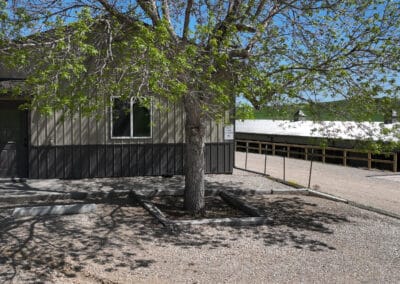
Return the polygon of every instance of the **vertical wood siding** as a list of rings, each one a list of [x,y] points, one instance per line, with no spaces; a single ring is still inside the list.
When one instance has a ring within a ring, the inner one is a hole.
[[[77,114],[72,117],[63,117],[61,112],[45,117],[34,111],[31,112],[30,138],[31,148],[29,158],[30,178],[71,178],[133,176],[144,175],[161,175],[184,174],[185,150],[184,111],[181,103],[165,103],[166,110],[156,109],[157,101],[153,101],[152,118],[152,138],[137,139],[111,139],[110,130],[110,109],[105,108],[102,118],[98,119]],[[223,141],[223,124],[208,120],[206,134],[206,173],[231,173],[233,168],[233,146],[232,141]]]
[[[107,108],[104,111],[104,116],[99,120],[93,117],[87,117],[77,114],[72,117],[66,117],[62,121],[62,113],[56,113],[50,116],[41,116],[35,111],[31,111],[31,145],[38,146],[80,145],[109,144],[115,145],[128,144],[137,144],[150,143],[154,144],[165,143],[184,143],[185,139],[184,130],[184,113],[182,104],[166,104],[166,109],[162,110],[156,109],[153,103],[152,118],[152,137],[143,139],[111,139],[110,130],[110,114]],[[223,142],[223,124],[210,120],[206,124],[206,143]]]

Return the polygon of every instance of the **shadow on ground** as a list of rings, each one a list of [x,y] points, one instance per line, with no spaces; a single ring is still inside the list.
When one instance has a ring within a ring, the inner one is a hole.
[[[229,247],[239,238],[249,238],[255,241],[262,241],[265,246],[287,246],[310,251],[332,250],[336,249],[321,240],[323,235],[334,233],[329,224],[350,222],[345,216],[327,212],[315,202],[296,196],[282,196],[278,197],[249,198],[249,202],[256,205],[275,220],[273,225],[254,227],[238,227],[216,226],[211,230],[204,230],[204,227],[193,227],[177,233],[169,232],[138,205],[130,203],[125,200],[111,200],[99,205],[97,213],[65,216],[51,216],[15,219],[10,216],[10,210],[0,209],[0,282],[37,282],[51,280],[52,274],[56,271],[69,278],[80,277],[90,278],[93,282],[99,280],[97,275],[84,272],[83,268],[95,264],[101,266],[103,271],[110,272],[117,270],[131,271],[143,267],[150,267],[159,260],[146,258],[145,248],[152,246],[164,247],[173,245],[183,249],[195,247],[207,250]],[[226,185],[217,183],[208,183],[209,187],[224,189],[239,188],[241,184]],[[181,187],[181,181],[176,178],[176,183],[172,180],[176,187]]]
[[[65,194],[78,191],[87,193],[100,192],[108,192],[112,190],[116,191],[123,190],[132,190],[139,189],[152,191],[167,187],[172,190],[177,189],[183,189],[183,176],[174,176],[170,178],[166,178],[155,176],[147,176],[145,177],[123,178],[100,178],[88,179],[66,180],[59,179],[37,180],[21,180],[23,181],[4,179],[0,179],[0,197],[8,195],[17,196],[22,195],[24,196],[46,194]]]

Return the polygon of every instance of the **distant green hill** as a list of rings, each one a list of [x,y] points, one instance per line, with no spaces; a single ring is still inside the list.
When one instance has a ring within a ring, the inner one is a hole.
[[[391,110],[396,110],[400,116],[400,102],[397,100],[383,98],[371,100],[368,104],[363,103],[359,103],[356,101],[338,101],[309,104],[294,104],[275,106],[267,106],[259,110],[254,110],[255,119],[273,119],[292,120],[295,112],[301,110],[305,113],[310,120],[317,120],[332,121],[336,120],[341,121],[351,120],[374,121],[384,121],[385,116],[391,113]]]

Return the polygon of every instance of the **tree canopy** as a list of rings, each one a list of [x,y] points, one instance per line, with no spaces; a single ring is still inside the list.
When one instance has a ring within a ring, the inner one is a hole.
[[[333,0],[311,1],[246,1],[242,0],[216,1],[160,1],[150,0],[128,1],[92,0],[58,1],[51,0],[29,1],[0,1],[0,58],[2,62],[27,73],[30,93],[34,90],[33,103],[45,112],[66,105],[75,110],[78,105],[92,111],[99,102],[101,92],[118,93],[124,96],[137,96],[148,92],[164,95],[174,100],[193,92],[197,98],[201,92],[202,108],[208,112],[219,110],[216,106],[227,105],[232,98],[232,94],[242,94],[257,108],[275,99],[306,101],[336,99],[360,96],[365,99],[380,95],[393,96],[398,94],[400,52],[399,1],[383,0],[356,1],[352,0],[338,1]],[[91,91],[89,96],[86,88],[98,86],[96,92]]]

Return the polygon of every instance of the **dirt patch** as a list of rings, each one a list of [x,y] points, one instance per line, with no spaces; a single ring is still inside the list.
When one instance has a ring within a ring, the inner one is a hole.
[[[161,210],[169,219],[178,220],[187,220],[209,218],[209,219],[222,218],[231,218],[250,217],[247,214],[230,206],[223,200],[218,196],[206,196],[205,199],[206,208],[205,213],[200,215],[194,216],[188,213],[184,208],[184,201],[183,197],[179,196],[165,196],[161,197],[152,197],[151,202]]]

